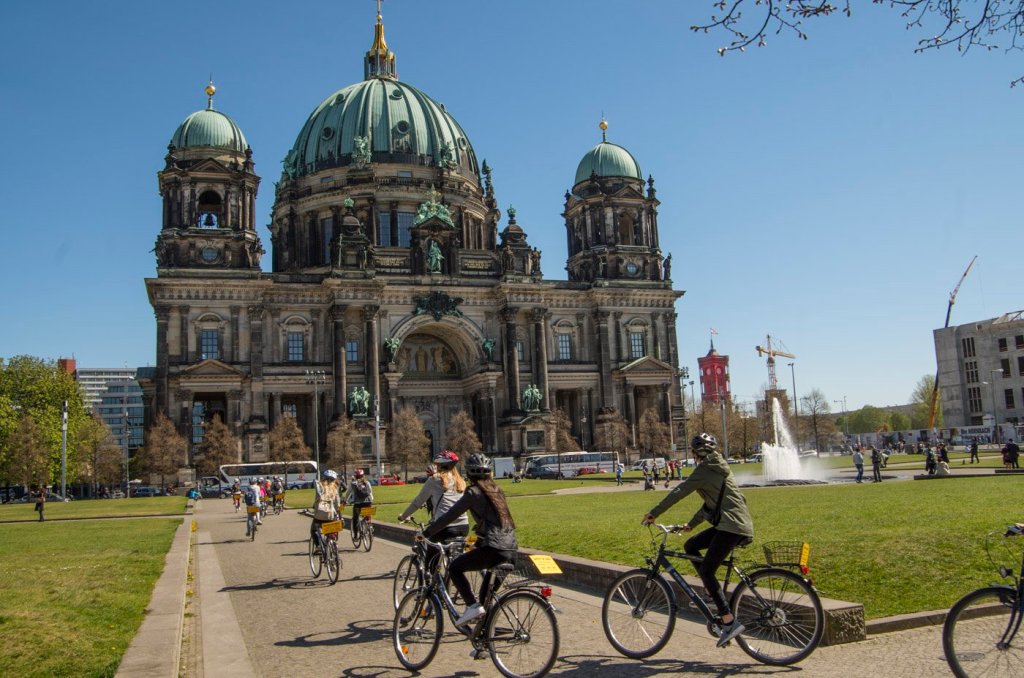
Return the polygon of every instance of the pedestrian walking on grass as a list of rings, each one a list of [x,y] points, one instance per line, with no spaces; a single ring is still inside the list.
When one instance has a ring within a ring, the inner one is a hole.
[[[623,473],[624,467],[621,462],[616,464],[615,473],[617,485],[623,485]]]
[[[875,446],[871,446],[871,457],[873,478],[872,482],[882,482],[882,479],[880,471],[882,460],[882,456],[880,451]]]
[[[980,458],[978,452],[978,444],[976,440],[973,440],[970,445],[970,463],[980,463]]]
[[[44,487],[39,490],[39,492],[35,506],[35,509],[38,513],[38,518],[39,522],[44,522],[44,515],[46,499],[46,488]]]
[[[858,447],[853,454],[853,464],[857,470],[856,483],[863,483],[864,465],[864,456],[862,450]]]

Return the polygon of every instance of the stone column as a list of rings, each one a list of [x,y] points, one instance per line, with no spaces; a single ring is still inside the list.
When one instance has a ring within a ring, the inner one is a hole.
[[[489,431],[489,435],[491,447],[490,452],[493,453],[497,451],[498,442],[496,390],[494,382],[487,387],[486,393],[488,410],[487,414]]]
[[[623,339],[623,333],[621,320],[622,312],[615,312],[612,314],[613,322],[611,328],[611,333],[614,343],[611,354],[615,363],[617,364],[625,360],[625,345]]]
[[[379,402],[380,394],[379,348],[377,319],[379,310],[379,306],[365,306],[363,310],[363,319],[366,326],[365,336],[366,340],[366,377],[370,386],[371,408],[374,402]],[[370,415],[377,414],[371,410]]]
[[[611,409],[616,407],[614,396],[611,372],[612,368],[611,350],[611,341],[608,312],[599,310],[593,313],[598,337],[598,347],[599,353],[596,360],[600,377],[600,396],[602,409]]]
[[[627,402],[628,416],[628,421],[631,426],[631,431],[635,431],[635,427],[638,421],[638,417],[636,412],[635,393],[635,388],[631,385],[627,383],[625,393]]]
[[[333,328],[332,345],[332,360],[334,392],[334,406],[332,414],[332,421],[336,421],[346,414],[347,382],[347,361],[344,326],[345,305],[335,305],[330,311]]]
[[[250,328],[250,353],[249,358],[252,377],[261,380],[263,376],[264,354],[264,325],[265,309],[261,304],[248,306],[247,312]]]
[[[228,406],[227,417],[229,421],[224,422],[235,435],[240,434],[242,419],[243,391],[239,390],[232,390],[227,393],[228,401]]]
[[[179,318],[179,335],[180,349],[179,354],[181,363],[186,363],[190,362],[189,358],[188,323],[188,318],[190,307],[186,305],[177,306]]]
[[[231,352],[227,362],[234,363],[241,362],[239,347],[240,342],[239,340],[240,322],[239,322],[241,307],[234,305],[230,307],[231,319],[230,327],[231,335],[230,350]]]
[[[170,418],[173,414],[169,408],[169,365],[168,328],[171,306],[163,304],[157,304],[154,309],[157,323],[156,342],[156,413],[162,413]]]
[[[666,359],[662,354],[661,333],[659,325],[661,314],[656,313],[651,316],[652,339],[651,354],[658,359],[663,361]]]
[[[538,387],[543,397],[541,411],[548,411],[552,409],[549,390],[547,342],[547,322],[551,315],[546,309],[535,309],[532,318],[534,323],[536,350],[536,361],[537,369],[535,373],[539,381]]]
[[[187,389],[177,389],[174,394],[175,398],[175,405],[180,406],[181,416],[181,421],[179,421],[178,431],[184,436],[187,444],[186,451],[186,465],[190,467],[194,465],[194,461],[192,452],[193,446],[192,440],[193,392]]]
[[[506,307],[501,312],[501,320],[505,325],[505,343],[506,367],[505,372],[507,380],[509,411],[521,411],[520,392],[520,379],[518,355],[516,348],[517,336],[516,317],[518,308]]]

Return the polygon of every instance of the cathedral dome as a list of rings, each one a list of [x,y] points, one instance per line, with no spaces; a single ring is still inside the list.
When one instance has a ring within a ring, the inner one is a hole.
[[[213,147],[224,148],[241,153],[245,152],[248,146],[245,138],[240,128],[231,118],[211,107],[191,114],[180,124],[174,133],[170,143],[177,148],[204,147]]]
[[[464,174],[475,179],[478,173],[475,155],[467,136],[461,127],[443,106],[416,88],[391,78],[371,77],[366,80],[341,89],[328,97],[313,111],[304,125],[285,161],[285,169],[291,178],[314,173],[322,169],[350,164],[357,149],[357,138],[368,139],[373,161],[401,164],[436,165],[447,163],[449,167],[461,167]]]
[[[578,184],[589,179],[591,175],[595,174],[599,177],[624,177],[632,179],[644,180],[639,164],[628,150],[616,144],[605,141],[602,141],[585,154],[579,164],[576,172],[575,183]]]

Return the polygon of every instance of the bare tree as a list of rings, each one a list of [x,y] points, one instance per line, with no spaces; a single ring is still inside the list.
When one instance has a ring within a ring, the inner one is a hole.
[[[49,457],[50,453],[44,434],[31,414],[25,414],[20,419],[17,426],[10,437],[10,446],[11,452],[8,463],[8,472],[10,480],[28,487],[49,485],[50,479]]]
[[[823,444],[835,429],[835,419],[830,414],[830,406],[828,400],[820,389],[813,389],[801,399],[801,409],[809,423],[815,444],[816,454],[820,456]]]
[[[629,463],[628,454],[628,446],[630,442],[630,436],[628,426],[622,414],[618,414],[597,424],[595,428],[595,443],[601,451],[615,451],[620,453],[625,463]]]
[[[668,426],[663,423],[659,414],[654,408],[648,408],[642,414],[638,423],[638,444],[647,457],[662,456],[658,453],[664,452],[670,448]]]
[[[213,416],[213,421],[207,426],[203,441],[200,447],[201,455],[199,462],[199,469],[207,475],[217,475],[221,465],[225,464],[236,463],[240,460],[241,444],[239,440],[222,421],[219,414]]]
[[[159,474],[161,478],[161,486],[165,485],[165,479],[167,475],[177,474],[178,470],[187,464],[187,456],[188,444],[186,440],[176,429],[174,425],[166,416],[161,413],[146,434],[144,447],[138,453],[139,462],[144,470],[152,474]]]
[[[551,447],[558,453],[582,450],[579,443],[571,434],[572,426],[571,421],[563,409],[556,409],[552,415],[551,424],[551,439],[553,443]]]
[[[455,451],[462,457],[467,457],[482,450],[482,445],[476,433],[475,424],[467,411],[461,410],[453,417],[445,433],[445,448]]]
[[[422,423],[412,408],[401,408],[395,412],[390,426],[388,440],[388,458],[394,464],[401,464],[407,477],[409,464],[421,463],[426,464],[429,460],[429,440],[424,431]],[[456,423],[464,412],[460,412],[454,418],[448,432],[450,441]]]
[[[910,397],[910,403],[914,406],[912,411],[910,428],[928,428],[931,414],[931,400],[935,382],[935,375],[925,374],[917,383]],[[937,393],[935,426],[940,428],[944,425],[941,406],[941,390]]]
[[[357,431],[351,419],[342,416],[340,423],[328,433],[325,451],[327,455],[326,464],[341,466],[343,476],[348,477],[348,469],[350,465],[355,466],[360,458],[358,451]]]
[[[916,52],[953,46],[962,54],[974,46],[986,50],[998,49],[1015,50],[1024,46],[1024,4],[1018,0],[873,0],[872,4],[887,5],[898,10],[908,30],[929,31],[917,43]],[[714,0],[713,7],[716,12],[707,23],[690,26],[696,32],[724,31],[728,37],[728,43],[716,50],[722,56],[731,51],[743,51],[751,45],[765,47],[768,34],[790,33],[805,41],[809,37],[804,28],[804,21],[839,14],[852,16],[851,0],[830,1],[826,0]],[[936,31],[925,27],[930,23],[936,24]],[[1023,81],[1019,77],[1011,86]]]
[[[95,413],[83,419],[74,435],[74,446],[82,460],[79,469],[82,478],[87,478],[91,486],[93,495],[98,494],[100,484],[114,484],[120,479],[123,450],[117,444],[106,424]]]
[[[294,417],[284,416],[278,420],[268,437],[268,461],[283,463],[289,461],[310,459],[310,449],[305,443],[302,431]]]

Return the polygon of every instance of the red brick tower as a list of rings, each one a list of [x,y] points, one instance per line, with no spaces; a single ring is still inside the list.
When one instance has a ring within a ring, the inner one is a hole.
[[[729,356],[721,355],[715,350],[712,338],[710,349],[706,356],[698,358],[702,399],[702,403],[716,406],[721,398],[727,402],[731,401],[729,368]]]

